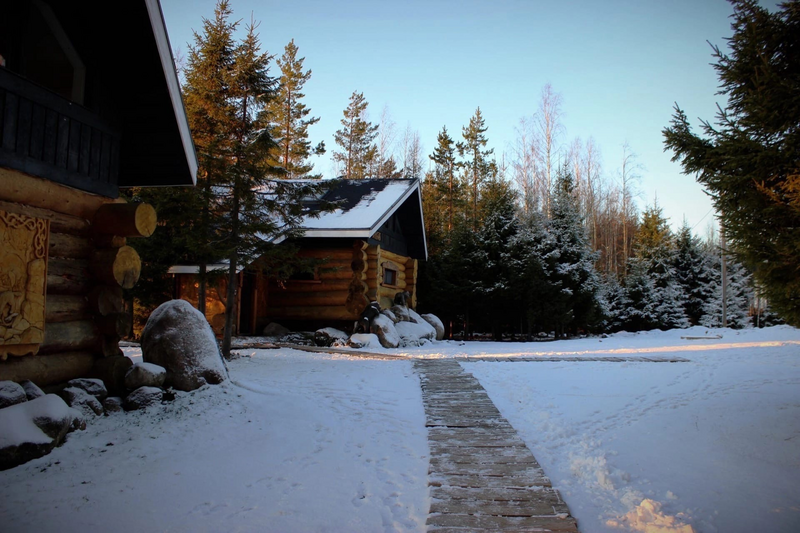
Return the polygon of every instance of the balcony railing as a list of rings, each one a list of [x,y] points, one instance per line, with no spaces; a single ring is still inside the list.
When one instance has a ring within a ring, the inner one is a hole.
[[[117,197],[120,154],[120,132],[102,118],[83,107],[73,103],[56,94],[5,69],[0,67],[0,167],[6,167],[54,181],[78,189],[111,197]]]

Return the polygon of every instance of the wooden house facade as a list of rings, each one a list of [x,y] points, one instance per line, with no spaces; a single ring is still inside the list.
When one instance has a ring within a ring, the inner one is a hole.
[[[301,225],[305,235],[296,242],[300,256],[323,261],[315,273],[280,282],[266,277],[258,271],[258,261],[238,274],[237,334],[258,334],[269,322],[277,322],[287,326],[315,327],[328,325],[351,326],[371,301],[378,301],[383,308],[390,307],[396,294],[403,291],[409,291],[411,307],[415,306],[418,266],[427,256],[419,180],[341,180],[326,192],[320,200],[337,203],[338,208],[317,218],[307,217]],[[185,299],[197,306],[196,278],[191,267],[175,267],[172,271],[175,275],[176,297]],[[222,287],[214,287],[209,292],[207,317],[218,334],[224,319],[224,305],[214,301],[214,294],[224,294]]]
[[[141,265],[137,252],[126,244],[129,237],[148,237],[156,228],[156,213],[146,204],[128,204],[119,198],[120,187],[194,185],[197,164],[158,0],[141,0],[118,3],[96,1],[20,0],[4,5],[0,26],[0,380],[31,380],[43,387],[78,377],[97,376],[113,382],[127,364],[118,346],[120,336],[128,333],[130,321],[123,308],[122,288],[131,288],[138,279]]]

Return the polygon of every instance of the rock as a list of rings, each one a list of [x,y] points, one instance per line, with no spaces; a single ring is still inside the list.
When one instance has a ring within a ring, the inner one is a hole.
[[[204,316],[189,303],[183,300],[173,300],[160,305],[150,316],[141,335],[143,358],[145,362],[156,364],[166,369],[167,374],[165,383],[170,384],[179,390],[188,391],[194,390],[206,384],[218,384],[227,380],[227,372],[212,330]]]
[[[381,314],[389,318],[393,323],[397,323],[399,320],[397,316],[395,314],[391,309],[385,309],[381,311]]]
[[[62,444],[68,432],[84,425],[80,413],[74,409],[69,408],[61,398],[52,393],[38,398],[0,410],[0,426],[4,429],[0,434],[0,470],[6,470],[47,454],[55,447]]]
[[[395,325],[397,331],[401,338],[401,346],[419,346],[423,344],[428,340],[434,340],[436,337],[436,330],[419,315],[412,310],[409,310],[409,317],[411,320],[407,322],[400,322]]]
[[[160,388],[152,387],[140,387],[127,396],[124,401],[124,408],[128,411],[141,409],[157,403],[160,403],[163,397],[163,392]]]
[[[83,389],[72,386],[66,388],[61,391],[61,396],[69,406],[76,409],[90,417],[96,415],[102,415],[104,411],[102,404],[97,398]]]
[[[166,377],[166,369],[158,365],[150,363],[137,363],[130,368],[125,377],[124,383],[126,388],[132,391],[144,386],[151,387],[163,387]]]
[[[373,347],[377,347],[381,346],[379,338],[374,334],[353,334],[348,341],[348,346],[355,348]]]
[[[67,382],[67,387],[75,387],[83,390],[96,398],[101,402],[108,396],[107,390],[102,380],[95,378],[77,378],[79,379],[74,379]]]
[[[371,324],[371,332],[377,336],[381,345],[385,348],[396,348],[399,346],[401,339],[392,320],[384,314],[380,314],[374,318]]]
[[[27,401],[27,397],[24,388],[15,382],[11,381],[0,381],[0,409],[15,405]]]
[[[395,305],[391,307],[391,311],[396,317],[395,323],[407,321],[410,321],[409,310],[407,307]]]
[[[124,384],[124,377],[133,364],[130,359],[122,355],[115,355],[102,358],[96,360],[91,372],[91,377],[102,379],[105,384],[110,395],[121,396],[127,394]]]
[[[328,327],[317,330],[314,334],[314,342],[316,346],[331,347],[336,340],[346,340],[348,337],[346,333],[334,328]]]
[[[432,314],[424,314],[420,317],[424,320],[434,328],[436,332],[435,340],[443,340],[445,331],[444,326],[440,319],[436,316]]]
[[[435,327],[426,320],[420,315],[416,313],[413,309],[409,309],[409,314],[411,322],[417,323],[430,332],[431,333],[424,336],[430,340],[434,340],[436,337],[436,331]]]
[[[103,406],[107,414],[111,413],[120,412],[123,410],[123,402],[122,398],[118,397],[107,397],[102,403]]]
[[[287,335],[292,332],[290,330],[277,323],[273,322],[266,326],[262,332],[263,336],[270,337],[281,338]]]
[[[36,384],[29,380],[25,380],[19,383],[23,388],[25,392],[26,396],[29,401],[46,395]]]

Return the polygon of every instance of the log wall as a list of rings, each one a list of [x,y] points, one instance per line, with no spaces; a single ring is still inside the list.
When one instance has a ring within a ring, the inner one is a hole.
[[[121,286],[129,287],[138,280],[140,261],[135,251],[126,245],[125,238],[108,233],[109,224],[93,225],[93,217],[101,206],[109,206],[105,216],[113,218],[120,201],[84,192],[7,169],[0,169],[0,210],[50,220],[50,232],[46,284],[44,340],[39,347],[38,355],[10,356],[0,363],[0,380],[15,380],[30,379],[42,387],[79,377],[105,377],[96,372],[98,360],[123,356],[117,343],[130,327],[130,319],[124,312]],[[106,361],[102,367],[115,366]]]

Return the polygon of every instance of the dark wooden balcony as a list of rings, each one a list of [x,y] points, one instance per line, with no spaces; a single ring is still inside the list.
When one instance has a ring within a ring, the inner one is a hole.
[[[120,160],[120,131],[94,113],[4,68],[0,68],[0,166],[13,169],[82,190],[110,197],[117,197]]]

